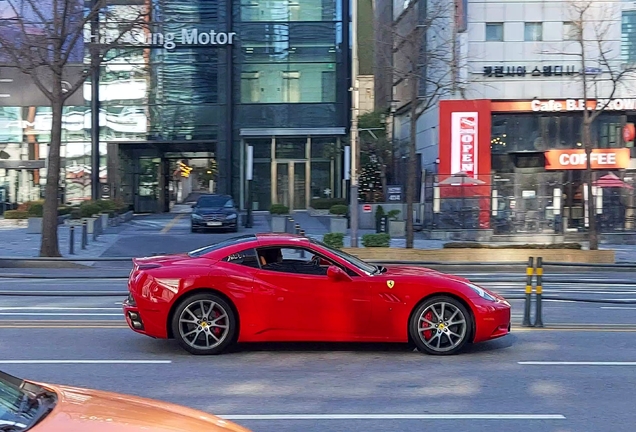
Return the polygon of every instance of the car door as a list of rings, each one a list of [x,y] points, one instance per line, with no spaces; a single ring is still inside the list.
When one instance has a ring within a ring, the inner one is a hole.
[[[329,265],[336,265],[333,261],[315,253],[309,248],[294,246],[268,247],[257,248],[261,262],[261,269],[256,272],[254,282],[263,291],[275,292],[271,313],[275,316],[276,328],[270,332],[271,340],[318,341],[336,341],[359,340],[368,327],[370,318],[370,289],[367,282],[359,277],[349,277],[339,281],[326,275]]]

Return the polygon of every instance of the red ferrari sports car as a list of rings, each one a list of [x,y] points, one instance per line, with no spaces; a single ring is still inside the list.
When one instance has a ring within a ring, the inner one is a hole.
[[[442,355],[458,353],[468,343],[475,343],[501,337],[510,332],[511,306],[505,299],[462,278],[421,267],[392,265],[376,266],[310,238],[285,234],[242,235],[186,254],[136,258],[129,279],[129,295],[122,308],[131,330],[156,338],[175,338],[183,348],[193,354],[219,354],[235,342],[379,342],[414,343],[421,352]]]

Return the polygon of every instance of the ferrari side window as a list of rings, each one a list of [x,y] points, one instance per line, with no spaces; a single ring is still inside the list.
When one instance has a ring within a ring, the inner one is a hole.
[[[304,248],[284,247],[269,247],[260,249],[258,252],[261,259],[262,269],[267,270],[287,273],[326,276],[328,268],[332,263]]]
[[[248,267],[259,268],[258,258],[255,249],[247,249],[242,251],[232,254],[228,256],[223,259],[224,261],[236,264],[243,265]]]

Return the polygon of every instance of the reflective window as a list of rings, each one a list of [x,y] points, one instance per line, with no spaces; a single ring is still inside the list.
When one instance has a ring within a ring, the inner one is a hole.
[[[240,0],[240,7],[241,21],[245,22],[254,21],[333,21],[338,19],[339,12],[336,7],[336,0]]]
[[[503,41],[503,23],[486,23],[486,41]]]
[[[274,23],[258,24],[243,24],[240,29],[241,35],[241,62],[248,63],[283,62],[335,62],[338,48],[337,35],[341,24],[327,23]]]
[[[332,103],[336,101],[336,63],[316,63],[312,64],[292,63],[282,63],[278,64],[244,64],[241,78],[241,103]]]
[[[621,56],[623,61],[632,64],[636,62],[636,10],[622,11],[621,43]]]
[[[542,41],[542,23],[538,23],[526,22],[524,29],[524,41]]]

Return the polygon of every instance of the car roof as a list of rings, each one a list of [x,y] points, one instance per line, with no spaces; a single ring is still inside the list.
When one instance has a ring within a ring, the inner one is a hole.
[[[271,232],[269,233],[257,233],[256,236],[260,244],[271,244],[283,242],[283,243],[290,242],[300,242],[305,243],[310,241],[306,236],[296,234],[280,233],[275,233]]]

